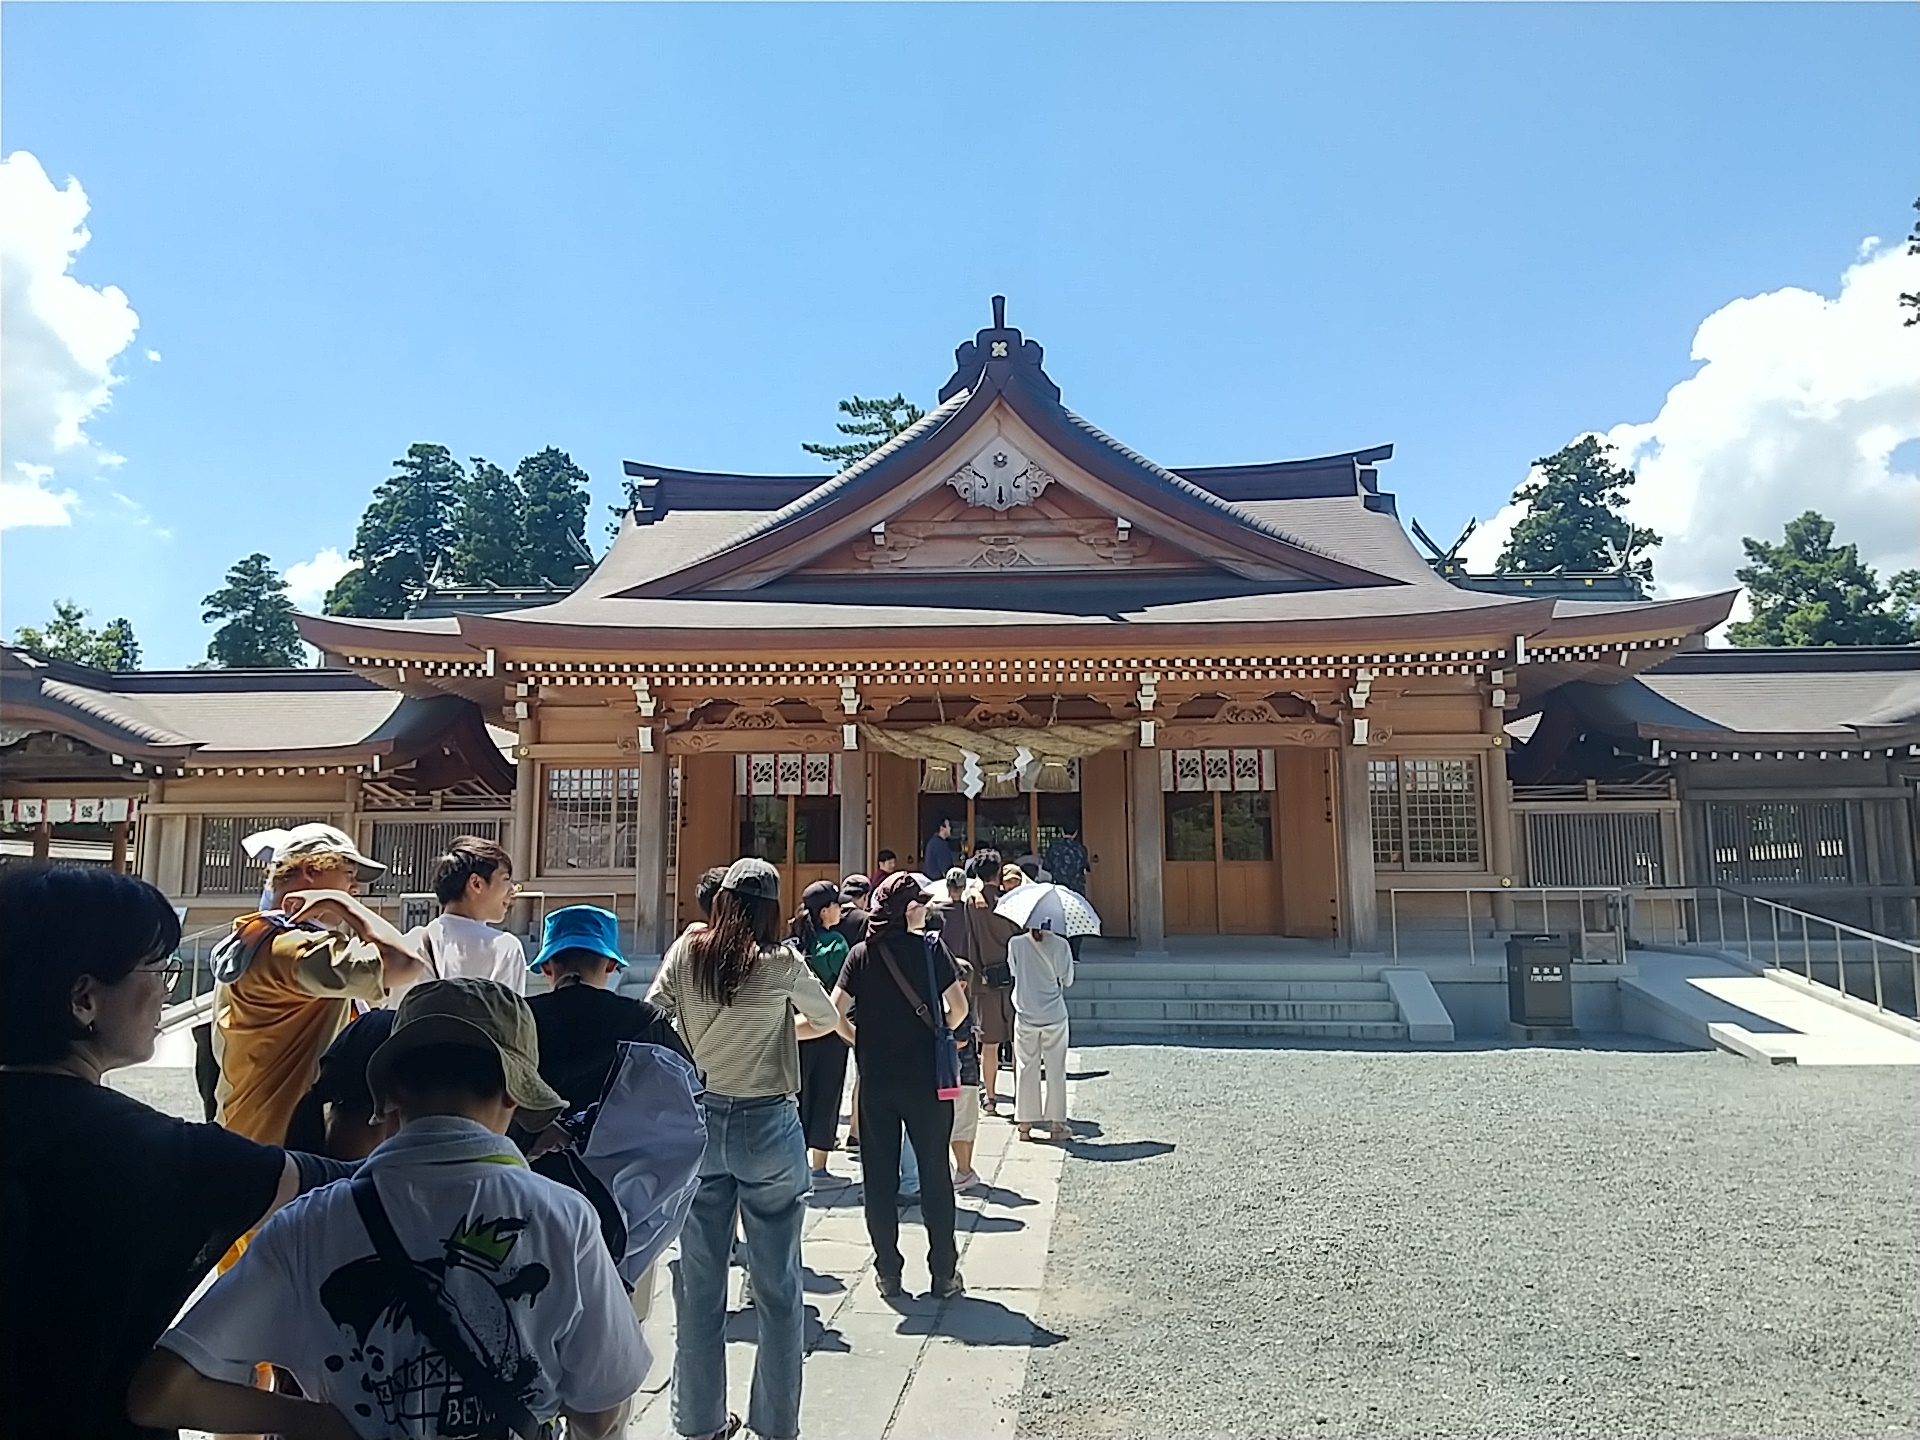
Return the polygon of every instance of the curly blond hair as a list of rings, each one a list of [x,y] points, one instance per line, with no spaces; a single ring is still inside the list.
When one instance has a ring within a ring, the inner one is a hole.
[[[311,876],[328,875],[344,871],[351,882],[357,872],[354,862],[344,853],[323,851],[306,853],[277,860],[268,868],[267,885],[276,892],[280,891],[288,878],[302,872]]]

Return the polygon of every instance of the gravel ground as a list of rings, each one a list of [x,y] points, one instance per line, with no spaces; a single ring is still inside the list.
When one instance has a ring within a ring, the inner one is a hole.
[[[166,1066],[145,1066],[111,1072],[108,1080],[112,1086],[165,1113],[196,1121],[204,1120],[204,1113],[191,1069]]]
[[[1773,1068],[1713,1053],[1557,1048],[1402,1051],[1124,1046],[1081,1047],[1076,1118],[1088,1132],[1065,1166],[1040,1323],[1069,1338],[1032,1354],[1019,1429],[1031,1436],[1920,1436],[1920,1212],[1920,1070]]]

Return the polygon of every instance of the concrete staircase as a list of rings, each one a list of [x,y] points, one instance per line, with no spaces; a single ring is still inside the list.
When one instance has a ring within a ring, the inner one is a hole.
[[[1121,1034],[1171,1038],[1234,1038],[1396,1042],[1428,1039],[1427,1035],[1410,1035],[1409,1021],[1379,965],[1332,962],[1302,963],[1210,963],[1089,960],[1077,968],[1075,984],[1066,992],[1074,1038]]]

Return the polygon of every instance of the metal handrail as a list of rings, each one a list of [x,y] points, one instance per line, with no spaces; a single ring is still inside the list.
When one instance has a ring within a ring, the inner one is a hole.
[[[1398,962],[1400,953],[1398,897],[1402,895],[1460,895],[1464,902],[1469,966],[1477,963],[1473,895],[1482,894],[1514,900],[1524,896],[1539,896],[1543,930],[1551,930],[1549,904],[1553,898],[1572,898],[1579,908],[1582,932],[1587,933],[1585,929],[1586,904],[1589,897],[1599,898],[1606,904],[1611,930],[1615,938],[1617,961],[1624,962],[1627,954],[1628,912],[1630,893],[1624,886],[1546,886],[1524,887],[1470,886],[1392,888],[1388,890],[1393,959]]]
[[[1920,1018],[1920,944],[1887,936],[1759,896],[1720,887],[1695,887],[1690,898],[1694,907],[1691,943],[1704,946],[1704,893],[1712,896],[1714,927],[1713,947],[1743,955],[1749,963],[1799,974],[1805,981],[1866,1004],[1885,1014]],[[1857,952],[1864,943],[1864,962],[1871,972],[1871,997],[1848,986],[1848,947],[1850,940]],[[1835,983],[1831,985],[1815,975],[1816,963],[1824,969],[1824,954],[1817,961],[1813,941],[1814,927],[1825,927],[1829,934]],[[1903,1009],[1897,995],[1889,1004],[1889,969],[1912,986]],[[1739,934],[1730,936],[1726,920],[1729,902],[1739,903]],[[1762,934],[1755,937],[1755,906],[1766,921]],[[1890,967],[1883,967],[1882,951],[1889,952]],[[1799,931],[1799,946],[1792,946],[1794,929]],[[1794,966],[1791,952],[1797,948],[1799,964]],[[1771,962],[1761,960],[1761,948],[1766,950]],[[1782,921],[1787,921],[1783,950]],[[1689,897],[1677,896],[1684,905]]]

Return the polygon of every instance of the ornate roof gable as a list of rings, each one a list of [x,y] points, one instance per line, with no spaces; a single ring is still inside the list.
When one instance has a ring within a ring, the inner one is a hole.
[[[754,592],[858,601],[905,580],[961,586],[972,580],[1043,579],[1052,587],[1110,587],[1118,573],[1160,572],[1164,582],[1245,590],[1395,585],[1403,583],[1320,550],[1136,454],[1067,410],[1042,366],[1043,348],[1004,323],[1004,300],[995,296],[995,323],[956,349],[956,371],[940,391],[941,406],[878,450],[702,555],[616,594],[624,599]]]

